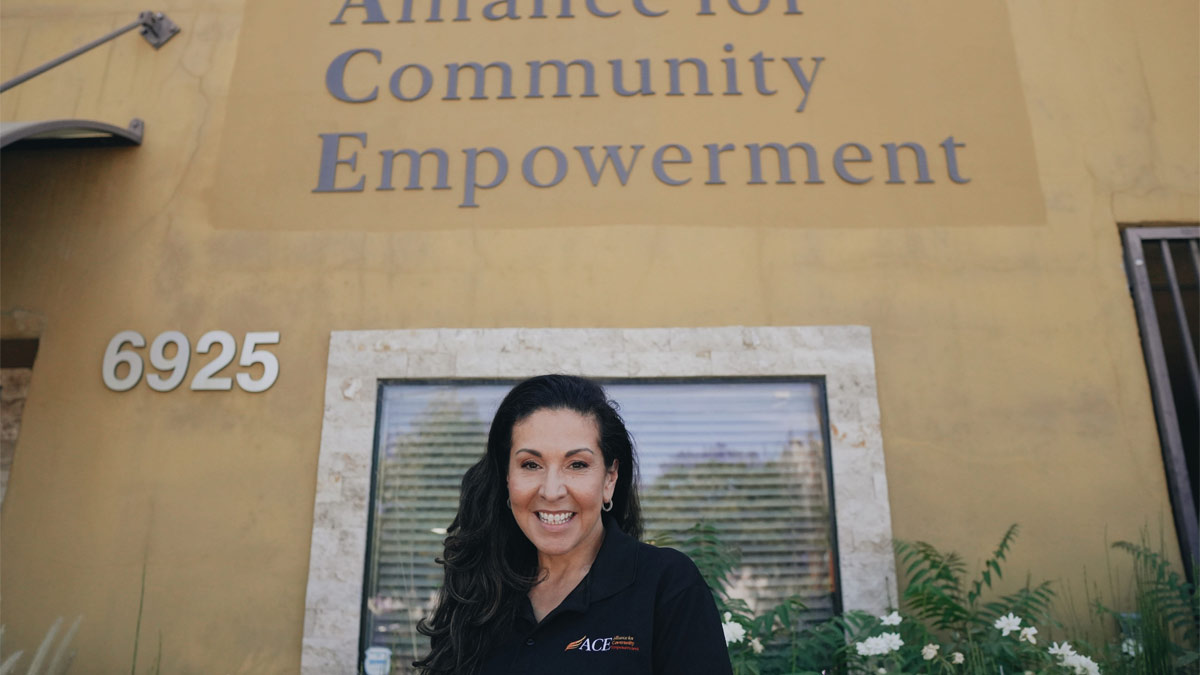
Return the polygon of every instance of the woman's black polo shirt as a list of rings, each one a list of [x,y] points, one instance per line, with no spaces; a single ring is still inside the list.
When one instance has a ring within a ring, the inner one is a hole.
[[[537,624],[527,597],[523,602],[511,632],[488,657],[480,675],[730,675],[731,669],[720,621],[712,595],[691,559],[674,549],[659,548],[633,540],[605,516],[605,538],[589,573],[558,607]]]

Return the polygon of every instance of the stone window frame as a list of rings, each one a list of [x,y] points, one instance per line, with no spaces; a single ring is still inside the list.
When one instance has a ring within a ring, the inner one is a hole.
[[[871,332],[866,326],[730,327],[703,328],[593,329],[527,328],[334,331],[330,338],[316,488],[301,661],[304,675],[357,671],[371,473],[376,431],[377,397],[380,380],[429,379],[517,379],[548,372],[572,373],[598,378],[761,377],[824,377],[825,383],[839,568],[838,578],[843,610],[860,609],[880,615],[897,596],[895,564]]]

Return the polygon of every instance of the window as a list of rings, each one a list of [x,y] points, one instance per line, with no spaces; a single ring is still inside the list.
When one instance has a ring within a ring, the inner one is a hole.
[[[387,452],[387,429],[396,428],[399,437],[421,433],[419,426],[396,417],[407,403],[389,407],[389,385],[455,384],[456,394],[442,394],[450,419],[471,412],[472,423],[460,425],[471,451],[462,459],[447,459],[444,475],[403,478],[452,502],[463,466],[479,456],[491,408],[478,401],[467,403],[465,387],[494,386],[493,401],[513,382],[540,372],[576,373],[602,380],[622,407],[640,445],[648,533],[669,528],[668,508],[659,508],[662,526],[653,521],[654,503],[667,503],[651,495],[651,486],[674,470],[694,470],[709,461],[725,461],[763,469],[771,460],[763,449],[723,448],[700,444],[699,456],[676,458],[670,443],[663,443],[662,459],[654,459],[654,407],[636,413],[639,397],[651,402],[666,401],[667,394],[652,387],[678,387],[669,395],[683,397],[689,389],[710,392],[741,387],[749,409],[768,407],[766,394],[786,385],[797,409],[810,417],[793,425],[797,435],[779,454],[822,451],[828,461],[795,461],[797,481],[824,481],[833,514],[836,557],[829,541],[806,550],[799,535],[785,553],[801,557],[792,581],[827,599],[834,587],[843,608],[880,612],[897,597],[885,468],[870,329],[857,326],[826,327],[735,327],[647,329],[462,329],[334,332],[330,339],[321,445],[318,465],[301,666],[305,675],[355,671],[363,649],[360,630],[372,580],[411,578],[412,597],[404,610],[417,615],[433,588],[417,584],[418,536],[406,546],[385,527],[375,528],[381,539],[391,538],[396,565],[376,570],[367,563],[369,521],[383,513],[370,506],[373,488],[384,493],[379,509],[389,509],[387,489],[371,486],[376,433]],[[409,515],[416,532],[430,530],[424,545],[437,549],[448,518]],[[785,574],[756,574],[744,584],[767,603],[770,595],[759,588],[758,577],[783,579]],[[788,567],[784,552],[753,552]],[[418,416],[434,399],[408,398]],[[806,487],[789,494],[813,495],[818,491]],[[820,519],[820,507],[809,508],[813,523]],[[780,509],[804,509],[804,504],[778,504]],[[385,630],[400,622],[385,614]],[[387,467],[373,475],[390,481]],[[681,493],[670,498],[685,501],[693,496]],[[764,386],[757,399],[747,391]],[[392,663],[405,666],[399,655]]]
[[[1123,231],[1128,272],[1136,308],[1157,420],[1165,470],[1179,544],[1188,578],[1195,583],[1195,562],[1200,553],[1197,523],[1200,518],[1200,497],[1194,489],[1199,479],[1197,449],[1200,445],[1200,356],[1197,309],[1200,305],[1200,227],[1129,227]]]
[[[809,619],[827,618],[835,612],[834,551],[828,481],[823,384],[821,379],[749,380],[724,378],[696,380],[617,380],[604,383],[611,398],[617,401],[637,447],[646,537],[667,534],[682,537],[685,530],[700,521],[714,525],[724,541],[739,548],[743,557],[727,590],[756,610],[768,608],[795,594],[806,603]],[[443,572],[433,561],[441,552],[441,540],[456,511],[461,475],[482,455],[494,410],[513,383],[417,382],[397,381],[381,384],[371,523],[366,576],[366,600],[362,620],[362,647],[381,646],[392,649],[394,663],[405,664],[428,651],[428,641],[415,631],[415,622],[431,610]]]

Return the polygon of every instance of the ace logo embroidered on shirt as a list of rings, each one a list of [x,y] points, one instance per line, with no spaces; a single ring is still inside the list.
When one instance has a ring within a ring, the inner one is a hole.
[[[589,639],[586,635],[567,644],[565,651],[573,650],[595,652],[622,651],[640,651],[633,636],[618,636]]]

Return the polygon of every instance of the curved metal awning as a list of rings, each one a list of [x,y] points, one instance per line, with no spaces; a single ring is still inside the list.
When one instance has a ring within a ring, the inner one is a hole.
[[[0,122],[0,149],[75,147],[101,147],[141,145],[145,127],[141,119],[135,118],[124,128],[98,121],[77,119],[70,119],[24,122]]]

